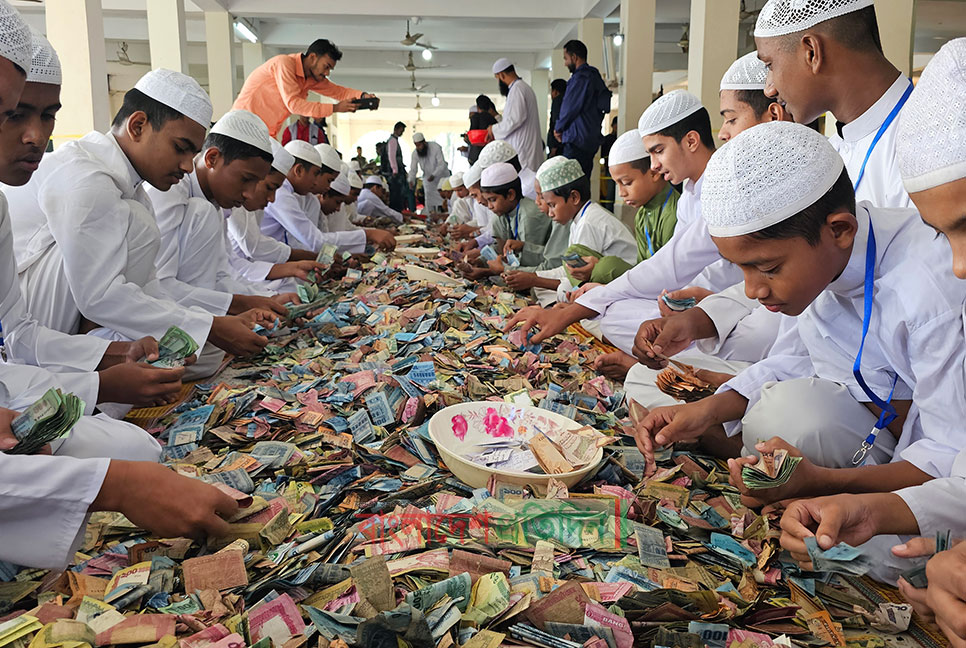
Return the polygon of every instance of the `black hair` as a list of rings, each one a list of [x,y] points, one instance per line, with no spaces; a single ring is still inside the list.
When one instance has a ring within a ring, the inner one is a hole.
[[[483,187],[481,184],[481,191],[489,193],[497,194],[507,199],[510,190],[514,190],[516,193],[516,198],[518,201],[522,199],[522,186],[520,178],[518,177],[511,182],[496,186],[489,187],[491,186]]]
[[[649,156],[645,156],[645,157],[634,160],[629,163],[632,168],[646,174],[650,171],[651,165]]]
[[[853,51],[875,51],[882,55],[883,51],[874,5],[869,6],[819,23],[813,30],[827,35],[843,46]],[[786,51],[795,49],[803,32],[808,30],[803,30],[798,32],[781,37],[781,45]]]
[[[514,65],[509,66],[500,72],[511,74],[516,74]]]
[[[171,107],[148,96],[135,87],[125,93],[122,105],[113,119],[112,127],[122,127],[127,119],[136,112],[144,112],[148,122],[155,131],[159,130],[169,121],[184,118],[183,114]]]
[[[735,91],[737,100],[749,106],[753,111],[756,117],[760,119],[768,110],[772,103],[775,103],[774,99],[767,97],[763,90],[740,89]]]
[[[377,187],[382,187],[382,183],[365,183],[363,187],[371,189]]]
[[[567,80],[560,78],[554,79],[551,83],[551,89],[556,91],[562,95],[565,93],[567,85]]]
[[[336,62],[341,60],[343,54],[334,43],[326,39],[318,39],[309,45],[304,54],[306,56],[313,54],[319,57],[327,55],[331,57]]]
[[[321,173],[336,174],[337,176],[340,172],[340,170],[336,170],[329,167],[324,164],[322,164],[321,166],[320,164]]]
[[[493,101],[485,94],[480,94],[476,99],[476,105],[479,110],[486,112],[490,110],[495,110],[495,105]]]
[[[572,56],[575,56],[586,61],[588,52],[586,45],[581,40],[573,39],[564,44],[564,51]]]
[[[586,174],[569,183],[552,190],[552,193],[564,199],[568,199],[572,191],[578,191],[582,202],[586,202],[590,200],[591,196],[591,190],[590,179]]]
[[[209,133],[204,142],[202,150],[206,150],[212,148],[217,148],[227,164],[240,159],[244,159],[259,158],[270,163],[273,161],[273,156],[263,150],[234,138],[220,133]]]
[[[711,128],[710,116],[706,108],[702,106],[699,110],[685,117],[679,121],[655,133],[662,136],[671,137],[679,144],[687,134],[692,131],[697,132],[703,145],[714,152],[715,144]]]
[[[793,216],[760,231],[749,234],[753,239],[764,240],[803,238],[812,246],[817,245],[820,239],[822,226],[826,224],[829,215],[844,210],[854,214],[856,205],[855,195],[852,182],[844,167],[839,177],[830,189],[818,200]]]
[[[299,156],[295,156],[295,161],[294,165],[301,165],[304,169],[315,168],[319,168],[319,165],[313,163],[298,157]]]
[[[507,161],[519,174],[522,168],[518,155],[515,155]]]
[[[397,121],[393,128],[393,132],[394,132],[400,128],[400,127],[405,128],[406,124],[400,121]]]

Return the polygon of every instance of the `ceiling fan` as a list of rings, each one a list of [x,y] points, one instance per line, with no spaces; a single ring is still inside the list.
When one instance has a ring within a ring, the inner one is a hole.
[[[438,65],[416,66],[414,62],[413,52],[408,52],[408,60],[406,65],[399,64],[391,61],[387,61],[388,64],[393,65],[412,73],[416,70],[440,68],[450,67],[446,64]]]
[[[411,74],[411,86],[403,90],[410,92],[417,93],[422,91],[430,86],[430,84],[423,84],[417,85],[414,70]],[[418,96],[417,99],[418,102]]]
[[[426,49],[434,50],[437,49],[436,47],[419,41],[425,35],[421,33],[410,34],[410,21],[407,19],[406,33],[404,38],[398,42],[403,45],[408,47],[417,46]],[[398,41],[370,40],[367,42],[382,42],[386,43],[390,42],[394,43]]]

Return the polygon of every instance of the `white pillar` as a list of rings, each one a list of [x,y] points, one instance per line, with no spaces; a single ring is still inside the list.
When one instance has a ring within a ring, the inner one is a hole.
[[[262,42],[253,43],[247,42],[242,42],[242,53],[244,76],[246,80],[254,70],[266,61]]]
[[[904,75],[911,76],[915,22],[915,0],[875,0],[875,11],[884,53],[891,63],[897,67]]]
[[[151,53],[151,69],[165,68],[186,73],[188,72],[185,27],[185,17],[183,0],[146,0],[149,44]]]
[[[587,63],[602,71],[604,62],[603,53],[603,18],[585,18],[578,22],[578,39],[584,43],[588,50]],[[600,188],[599,173],[593,173],[591,187],[593,200],[598,202],[600,195]],[[599,169],[598,158],[595,154],[595,162],[594,169]]]
[[[550,80],[552,81],[559,78],[568,79],[570,75],[569,71],[564,65],[563,60],[564,50],[561,48],[552,50],[550,70]]]
[[[213,114],[216,119],[231,109],[235,94],[235,86],[234,44],[232,18],[228,11],[206,11],[205,16],[207,61],[208,69],[209,94],[213,105]]]
[[[60,99],[65,108],[58,115],[53,136],[55,146],[65,141],[80,138],[91,130],[107,131],[111,118],[107,79],[106,58],[101,0],[48,0],[46,4],[46,36],[58,53],[62,65],[63,77]]]
[[[619,109],[618,116],[618,132],[623,133],[636,126],[641,114],[651,102],[653,91],[654,46],[656,14],[656,0],[621,0],[620,15],[620,32],[623,36],[623,41],[619,49],[620,61],[620,86],[618,92]],[[636,210],[627,207],[618,196],[614,212],[627,224],[632,226]]]
[[[540,119],[541,134],[545,137],[548,130],[549,108],[549,85],[550,81],[549,77],[550,71],[547,69],[534,69],[531,73],[531,86],[535,93],[538,112]]]
[[[719,112],[719,90],[721,78],[737,57],[738,30],[741,0],[691,0],[688,69],[688,90],[699,97],[710,115],[713,130],[718,131],[722,122]]]

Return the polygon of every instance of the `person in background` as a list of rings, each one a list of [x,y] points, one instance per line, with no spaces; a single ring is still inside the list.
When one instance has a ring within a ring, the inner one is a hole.
[[[305,141],[313,145],[313,146],[324,141],[320,137],[324,138],[324,132],[317,124],[312,122],[309,117],[300,115],[295,123],[294,122],[283,131],[282,138],[282,145],[286,144],[294,139]]]
[[[507,58],[501,58],[493,64],[492,71],[499,83],[500,91],[506,98],[502,120],[488,127],[487,141],[496,140],[507,140],[519,154],[521,165],[535,172],[545,158],[535,93],[531,87],[518,76],[512,63]]]
[[[556,122],[559,114],[567,84],[565,79],[559,78],[552,81],[550,92],[551,104],[549,121],[547,138],[548,152],[548,159],[563,154],[563,144],[554,134]]]
[[[568,158],[577,160],[586,174],[590,175],[595,165],[596,153],[600,146],[601,136],[601,124],[603,117],[610,109],[611,93],[605,85],[598,69],[587,64],[587,46],[579,40],[569,40],[564,47],[564,63],[571,72],[571,77],[554,128],[554,136],[563,143],[563,155]]]
[[[450,173],[440,145],[435,142],[427,142],[423,133],[417,132],[412,136],[415,149],[412,154],[408,178],[410,187],[414,190],[418,168],[421,168],[423,173],[423,187],[426,211],[430,212],[442,210],[443,202],[438,189],[440,184]]]
[[[617,133],[618,117],[614,116],[611,121],[611,128],[610,132],[602,137],[600,149],[600,156],[604,161],[605,168],[610,169],[610,162],[609,157],[611,149],[617,139]],[[607,178],[605,195],[602,198],[601,203],[609,202],[612,206],[616,198],[616,185],[613,176],[608,176]]]
[[[388,206],[388,191],[384,180],[379,176],[368,176],[365,180],[357,202],[357,213],[365,217],[379,218],[383,217],[391,219],[397,223],[402,223],[404,219],[402,214]]]
[[[359,164],[359,169],[364,169],[369,162],[363,154],[362,146],[356,146],[357,155],[352,159]]]
[[[407,183],[407,174],[402,151],[399,140],[407,127],[401,120],[394,125],[393,132],[386,144],[386,151],[381,163],[383,175],[389,175],[389,204],[391,208],[397,211],[405,210],[408,198]]]
[[[480,95],[476,98],[475,111],[471,109],[470,114],[470,131],[486,131],[492,126],[498,122],[497,117],[497,112],[493,101],[486,95]],[[485,142],[474,143],[469,141],[468,158],[470,165],[475,164],[485,143]]]

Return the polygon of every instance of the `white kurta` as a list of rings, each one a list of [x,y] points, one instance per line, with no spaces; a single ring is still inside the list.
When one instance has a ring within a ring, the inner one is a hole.
[[[352,222],[352,216],[355,212],[354,203],[350,205],[342,204],[339,209],[331,214],[326,215],[328,228],[332,232],[344,232],[361,230],[364,229]]]
[[[476,202],[471,196],[461,197],[453,197],[450,201],[449,215],[446,222],[451,225],[459,225],[469,223],[473,218],[471,201]]]
[[[521,165],[535,172],[545,159],[544,144],[535,94],[532,88],[521,79],[517,79],[510,86],[501,121],[492,126],[493,137],[498,140],[505,140],[516,150]]]
[[[276,192],[275,200],[265,208],[261,226],[262,233],[284,243],[292,248],[318,252],[326,242],[318,224],[321,207],[318,199],[314,194],[298,195],[287,178]]]
[[[388,206],[381,198],[368,188],[362,188],[356,204],[356,209],[359,214],[366,217],[379,218],[383,217],[391,219],[398,223],[403,223],[403,217],[401,213]]]
[[[365,230],[354,226],[348,229],[343,229],[349,224],[344,212],[341,208],[331,214],[320,213],[320,228],[326,238],[326,242],[337,247],[339,252],[348,252],[352,254],[361,254],[365,252],[367,241]]]
[[[287,262],[291,255],[291,248],[283,243],[263,234],[260,229],[263,211],[251,212],[242,207],[232,209],[227,221],[227,231],[231,246],[231,252],[229,259],[233,267],[244,277],[252,281],[263,281],[272,269],[274,265]]]
[[[160,244],[160,235],[142,181],[112,135],[93,132],[78,140],[72,141],[45,155],[31,182],[22,187],[8,189],[18,269],[28,310],[43,324],[69,334],[77,331],[81,315],[132,340],[149,334],[159,339],[173,323],[200,342],[206,340],[213,320],[210,314],[178,305],[159,287],[154,264]]]
[[[905,502],[913,513],[919,525],[919,535],[929,537],[940,531],[952,530],[955,535],[962,535],[966,530],[966,521],[963,516],[963,503],[966,499],[966,450],[960,450],[954,460],[948,477],[928,481],[921,485],[895,491]]]
[[[443,201],[438,189],[442,181],[450,176],[450,172],[439,143],[426,141],[427,152],[425,156],[419,155],[419,151],[414,148],[411,157],[411,163],[408,174],[409,182],[414,183],[418,174],[417,167],[421,168],[423,176],[423,185],[427,210],[432,211],[442,207]]]
[[[861,202],[857,208],[858,232],[847,268],[798,318],[783,318],[779,336],[769,355],[727,383],[721,389],[733,389],[749,399],[749,413],[767,382],[814,376],[844,386],[858,403],[869,401],[851,373],[861,337],[867,236],[870,217],[874,223],[876,240],[875,293],[871,322],[862,360],[862,375],[871,389],[882,398],[888,397],[894,375],[899,377],[894,399],[914,401],[919,417],[908,417],[895,451],[895,460],[906,460],[933,477],[949,476],[954,457],[966,440],[961,430],[966,414],[964,367],[966,347],[963,342],[962,306],[966,297],[966,282],[959,281],[948,271],[952,256],[947,242],[937,239],[913,210],[881,210]],[[730,422],[725,426],[730,435],[737,432],[741,422]]]
[[[612,256],[618,257],[632,265],[636,263],[637,257],[637,245],[633,236],[626,226],[617,219],[613,214],[597,203],[589,202],[585,210],[578,213],[571,224],[569,237],[571,246],[576,245],[581,245],[600,253],[603,257]]]

